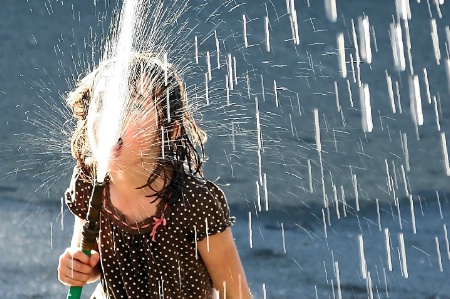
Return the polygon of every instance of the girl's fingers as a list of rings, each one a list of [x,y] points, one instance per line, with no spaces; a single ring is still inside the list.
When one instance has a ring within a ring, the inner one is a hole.
[[[78,248],[69,248],[60,256],[59,263],[59,268],[63,268],[66,267],[78,272],[85,273],[89,273],[92,271],[92,267],[90,265],[90,257],[84,253]]]
[[[73,259],[74,260],[70,259],[66,261],[66,268],[70,270],[72,272],[76,272],[89,275],[92,271],[92,267],[88,264],[85,264],[77,260]]]
[[[91,253],[91,255],[90,259],[89,264],[92,268],[96,266],[99,261],[100,257],[99,253],[93,250]]]
[[[74,249],[69,251],[69,255],[75,260],[77,260],[84,264],[89,264],[90,258],[90,257],[83,252],[78,248],[74,248]]]
[[[90,276],[89,274],[83,273],[78,272],[66,267],[66,268],[59,271],[59,275],[58,279],[64,284],[68,286],[82,286],[86,284]]]

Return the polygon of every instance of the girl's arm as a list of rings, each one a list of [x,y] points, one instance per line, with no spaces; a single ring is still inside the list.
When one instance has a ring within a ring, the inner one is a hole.
[[[84,224],[86,221],[79,218],[80,217],[75,216],[75,220],[74,225],[73,234],[71,242],[71,246],[74,247],[79,247],[81,246],[82,232],[82,228]]]
[[[245,299],[252,298],[246,279],[245,275],[230,228],[227,228],[225,231],[205,238],[198,242],[198,250],[203,260],[212,279],[215,288],[219,291],[221,299]]]

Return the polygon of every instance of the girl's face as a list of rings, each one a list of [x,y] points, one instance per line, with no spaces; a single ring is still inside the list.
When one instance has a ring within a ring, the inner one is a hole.
[[[136,87],[136,91],[132,93],[124,111],[124,119],[120,136],[117,143],[112,150],[111,157],[109,164],[109,171],[114,172],[127,170],[142,171],[147,174],[152,171],[155,167],[161,152],[161,141],[159,137],[158,114],[156,100],[153,95],[147,91],[151,89],[138,83]]]

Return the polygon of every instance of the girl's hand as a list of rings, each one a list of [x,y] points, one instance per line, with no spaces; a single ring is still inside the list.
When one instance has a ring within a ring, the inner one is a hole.
[[[99,270],[97,266],[99,259],[99,253],[95,251],[92,252],[90,257],[83,253],[79,247],[71,247],[66,249],[64,253],[60,256],[59,260],[58,271],[58,278],[60,282],[67,286],[84,286],[89,282],[93,281],[97,279],[99,275]]]

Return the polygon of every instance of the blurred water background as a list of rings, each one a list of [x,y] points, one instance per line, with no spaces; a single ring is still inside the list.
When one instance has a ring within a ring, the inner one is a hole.
[[[189,55],[194,67],[185,82],[194,91],[190,96],[198,109],[195,114],[208,132],[206,176],[223,184],[228,199],[239,219],[235,231],[252,287],[259,298],[330,298],[344,291],[344,298],[438,298],[449,298],[449,289],[444,284],[450,257],[446,226],[450,216],[447,196],[449,192],[448,165],[443,141],[449,129],[449,3],[444,1],[338,0],[336,19],[326,13],[326,5],[334,1],[294,1],[299,34],[299,45],[293,39],[293,13],[287,9],[289,1],[192,1],[185,18],[196,25],[189,39],[198,38],[199,64],[195,64],[194,47]],[[0,140],[0,204],[3,224],[0,235],[2,253],[8,251],[11,243],[23,263],[1,258],[0,289],[9,289],[4,298],[48,298],[66,291],[57,283],[53,264],[69,238],[70,216],[63,220],[60,198],[67,185],[73,164],[69,149],[70,116],[61,99],[74,85],[78,76],[94,65],[101,55],[101,42],[107,33],[115,3],[110,1],[43,1],[3,0],[0,12]],[[357,62],[364,40],[358,18],[368,17],[371,59]],[[337,35],[343,34],[347,76],[339,68]],[[31,281],[41,281],[37,292],[18,283],[25,273],[30,273]],[[404,49],[398,49],[399,38],[392,43],[392,23],[400,26]],[[236,82],[227,98],[226,79],[231,64]],[[370,91],[369,106],[361,104],[360,90],[365,83]],[[406,59],[404,71],[395,65],[393,49]],[[212,67],[212,79],[205,91],[208,52]],[[371,115],[373,130],[363,129],[364,111]],[[364,271],[361,247],[365,250],[370,276]],[[386,228],[391,232],[391,251],[386,250]],[[339,259],[342,273],[337,283],[336,263]],[[391,272],[387,252],[391,252],[395,263]],[[405,270],[403,248],[408,254],[409,268]],[[395,10],[408,2],[409,10]],[[217,40],[220,51],[217,67]],[[263,142],[258,148],[258,134]]]

